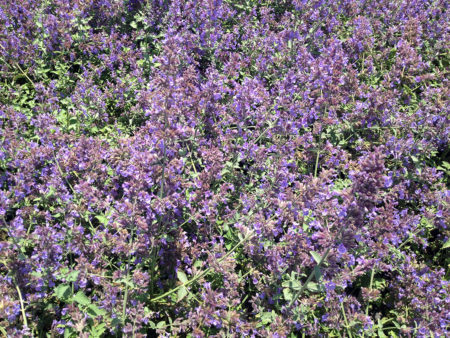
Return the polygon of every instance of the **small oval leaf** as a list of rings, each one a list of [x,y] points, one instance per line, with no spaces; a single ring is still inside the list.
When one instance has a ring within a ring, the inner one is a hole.
[[[188,293],[186,287],[182,286],[178,291],[177,296],[177,302],[181,301],[187,294]]]
[[[177,272],[177,276],[180,281],[184,284],[188,282],[188,279],[186,275],[183,271],[179,270]]]
[[[314,251],[311,251],[310,253],[318,265],[320,263],[321,259],[322,258],[320,254]]]

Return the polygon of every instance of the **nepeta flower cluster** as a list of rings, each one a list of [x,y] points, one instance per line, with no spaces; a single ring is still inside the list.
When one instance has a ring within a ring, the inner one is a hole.
[[[178,336],[290,337],[303,336],[444,336],[450,324],[448,252],[450,210],[449,14],[447,1],[323,0],[145,0],[0,0],[0,332],[7,336]]]

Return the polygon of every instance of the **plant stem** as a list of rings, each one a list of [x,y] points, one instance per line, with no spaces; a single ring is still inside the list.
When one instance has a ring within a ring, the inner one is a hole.
[[[122,319],[123,325],[125,325],[126,317],[126,306],[127,308],[129,286],[128,286],[130,274],[130,266],[131,254],[128,258],[127,267],[126,266],[127,272],[126,281],[125,286],[124,297],[122,309]],[[132,228],[131,231],[130,242],[130,244],[131,250],[133,245],[134,228]]]
[[[314,269],[313,269],[306,281],[302,286],[300,290],[295,294],[288,306],[288,310],[289,309],[291,308],[293,304],[297,299],[303,292],[306,288],[308,284],[312,279],[314,275]],[[317,267],[320,267],[326,259],[332,247],[330,246],[326,251],[324,255],[321,258],[321,259],[317,265]]]
[[[370,281],[369,288],[369,292],[373,291],[372,290],[373,283],[374,277],[375,267],[373,267],[371,271]],[[366,311],[365,309],[366,316],[368,315],[369,307],[369,301],[366,307]]]
[[[369,287],[369,292],[373,291],[372,290],[374,277],[375,271],[375,266],[371,269],[371,273]],[[370,303],[369,300],[366,306],[365,313],[367,317],[368,315],[369,308],[370,304]],[[365,334],[364,331],[362,337],[364,338],[365,336]]]
[[[55,152],[53,150],[53,156],[59,172],[62,178],[66,183],[69,187],[71,189],[72,193],[76,194],[76,193],[73,187],[70,183],[66,178],[64,172],[63,172],[57,159],[56,156]]]
[[[399,250],[405,245],[412,239],[414,238],[412,236],[416,235],[422,231],[425,230],[420,228],[421,229],[418,229],[411,234],[404,242],[399,245],[397,249]]]
[[[163,143],[163,157],[162,172],[162,176],[160,186],[160,198],[163,198],[164,196],[164,185],[165,175],[166,157],[166,148],[164,140]]]
[[[211,268],[207,268],[206,270],[195,276],[190,280],[166,292],[161,295],[154,298],[149,301],[151,302],[155,302],[170,295],[175,292],[179,289],[183,287],[185,287],[191,284],[210,273],[212,270]],[[252,231],[238,243],[226,254],[218,260],[218,263],[222,262],[225,259],[231,255],[236,249],[253,236],[253,231]]]
[[[15,283],[15,287],[18,293],[21,309],[22,314],[23,318],[23,322],[25,327],[28,327],[28,325],[25,310],[24,303],[23,299],[22,294],[19,287],[17,283]]]
[[[199,174],[198,173],[195,166],[193,159],[192,152],[191,153],[190,148],[188,144],[187,146],[189,153],[192,167],[195,173],[195,174]]]
[[[32,85],[34,88],[35,86],[35,84],[27,74],[22,68],[19,63],[15,62],[14,65],[15,67],[19,69],[19,70]],[[6,48],[2,45],[0,45],[0,47],[2,47],[6,52]]]
[[[166,160],[167,162],[166,143],[164,139],[163,140],[163,159],[162,174],[160,192],[160,198],[163,198],[164,196],[164,186],[165,176]],[[167,110],[165,110],[164,113],[164,132],[166,132],[169,126],[168,116],[167,114]],[[167,105],[167,99],[166,101],[166,107]]]
[[[126,310],[128,298],[128,290],[129,272],[129,264],[127,264],[127,273],[125,287],[123,304],[122,309],[122,320],[123,324],[125,324],[126,318]]]
[[[246,272],[243,276],[239,278],[239,281],[241,281],[248,275],[254,271],[256,269],[251,268],[248,272]]]
[[[317,177],[318,169],[319,160],[320,156],[320,151],[318,148],[317,153],[315,164],[314,177]]]
[[[314,269],[313,269],[307,279],[298,292],[294,295],[292,299],[288,305],[287,309],[290,309],[299,296],[301,295],[306,288],[308,284],[312,279],[314,277],[315,273]],[[320,267],[326,259],[332,248],[332,246],[331,246],[327,248],[326,252],[322,255],[320,260],[316,267]],[[344,227],[342,227],[336,237],[339,237],[343,231]]]
[[[342,312],[344,319],[344,321],[346,325],[346,329],[348,334],[350,338],[352,338],[352,335],[350,330],[348,321],[346,316],[344,307],[343,302],[341,302],[341,306]]]

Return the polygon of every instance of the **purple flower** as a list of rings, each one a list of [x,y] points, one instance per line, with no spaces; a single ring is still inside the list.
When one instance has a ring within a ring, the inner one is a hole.
[[[384,176],[384,187],[386,188],[390,188],[392,186],[393,182],[392,177],[390,176]]]
[[[346,247],[341,243],[342,244],[339,244],[338,248],[338,252],[341,254],[345,254],[347,251]]]

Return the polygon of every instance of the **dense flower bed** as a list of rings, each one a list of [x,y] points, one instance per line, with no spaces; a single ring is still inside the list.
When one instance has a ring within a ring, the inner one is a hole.
[[[189,336],[266,336],[271,337],[324,336],[444,336],[450,323],[449,272],[450,166],[449,143],[449,2],[444,0],[242,0],[15,0],[0,1],[0,333],[10,336]]]

